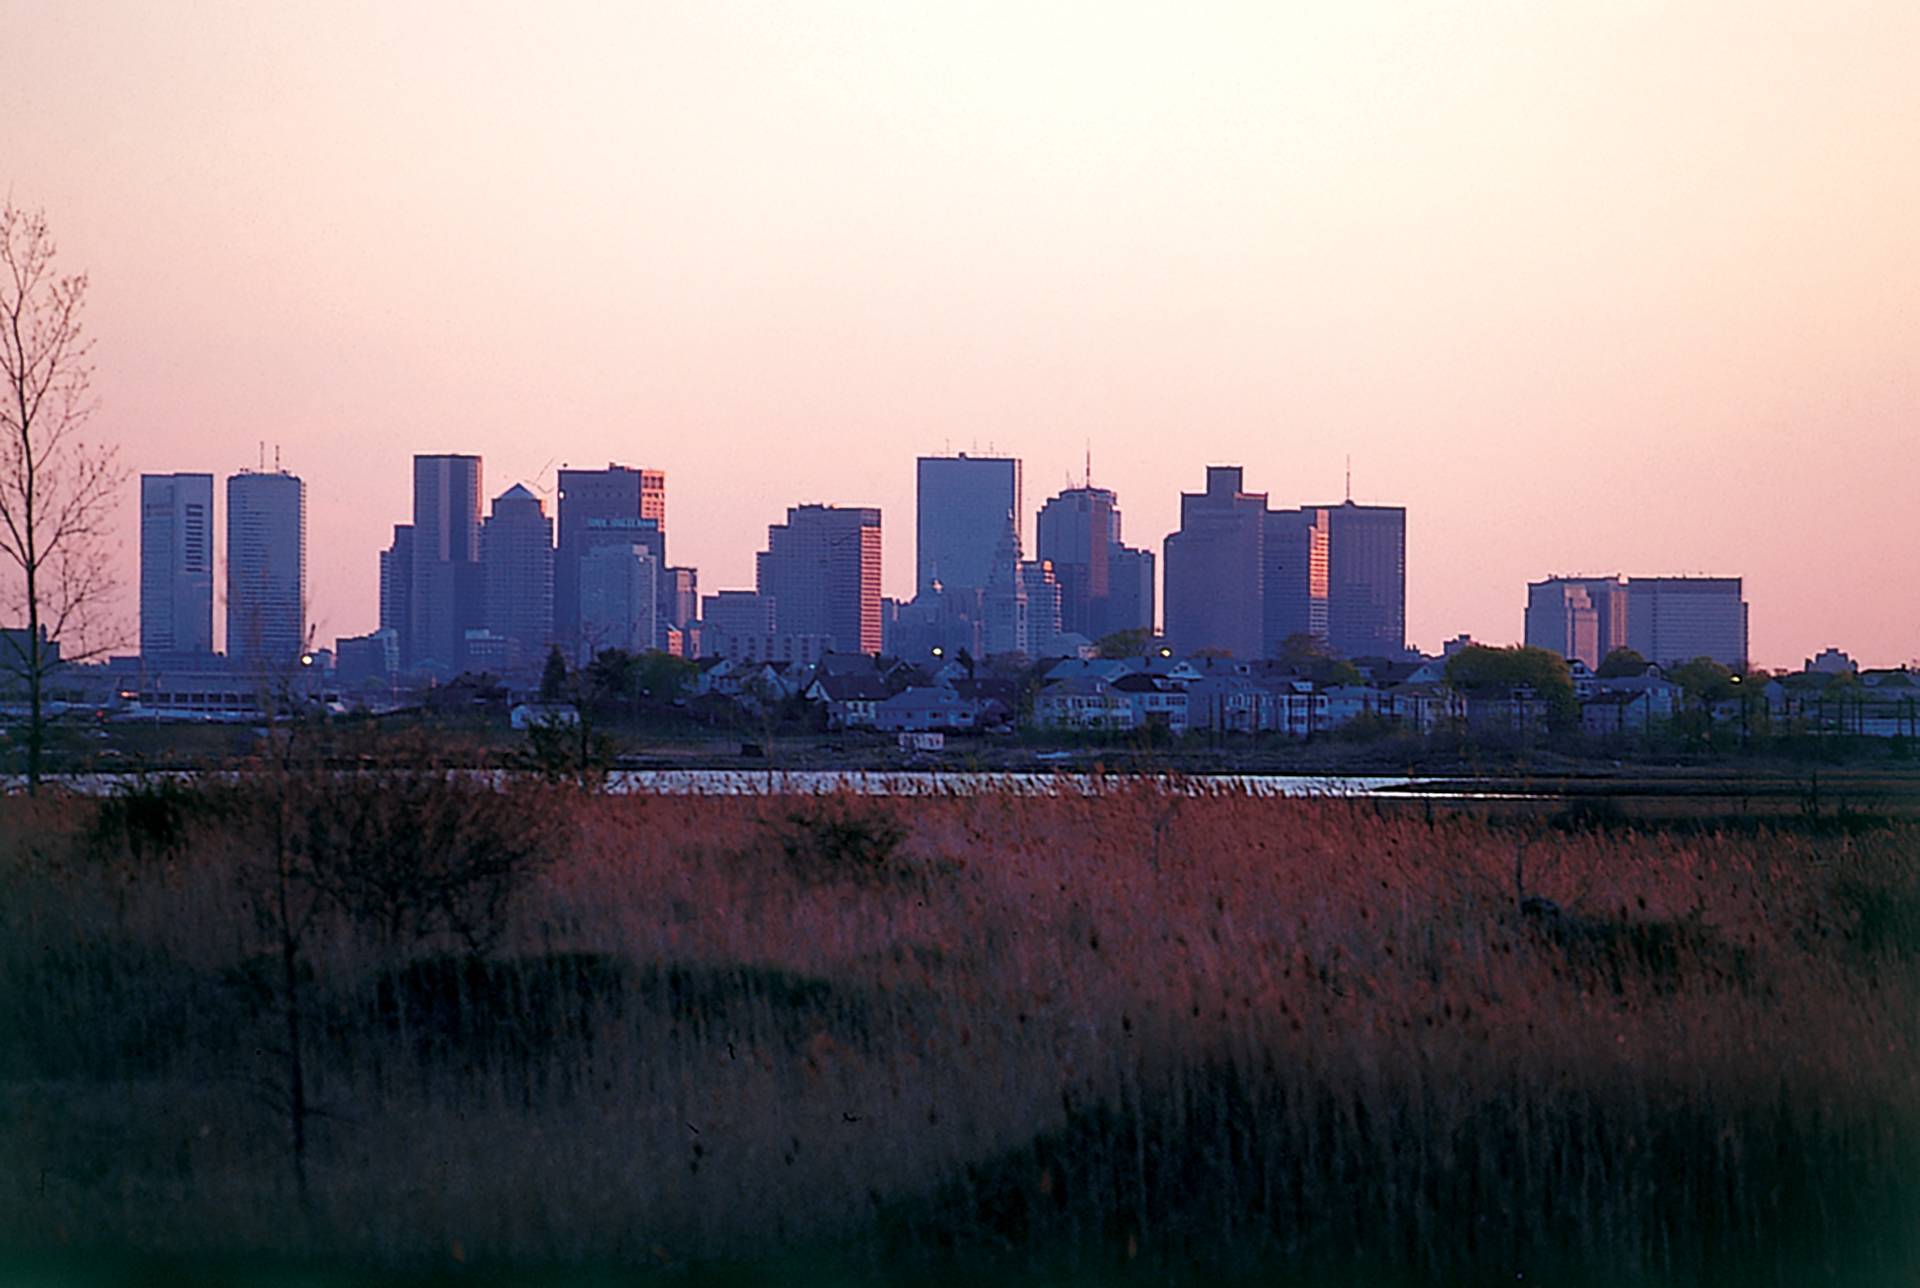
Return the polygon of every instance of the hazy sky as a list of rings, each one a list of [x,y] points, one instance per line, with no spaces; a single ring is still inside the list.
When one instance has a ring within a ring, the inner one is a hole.
[[[1157,548],[1207,463],[1237,463],[1281,505],[1338,500],[1349,453],[1356,499],[1407,505],[1410,641],[1430,649],[1459,630],[1498,643],[1519,637],[1525,581],[1559,571],[1744,574],[1757,662],[1790,666],[1828,642],[1876,664],[1920,655],[1915,539],[1920,521],[1920,3],[1076,4],[549,5],[0,3],[0,182],[17,203],[47,209],[68,266],[89,270],[101,409],[95,425],[133,471],[248,467],[264,438],[308,484],[311,598],[321,642],[375,625],[377,550],[408,512],[412,452],[481,452],[489,497],[520,480],[550,491],[556,463],[659,466],[669,473],[669,557],[699,567],[703,591],[752,585],[752,555],[787,505],[813,500],[884,507],[888,592],[911,593],[914,455],[989,446],[1025,458],[1028,513],[1083,467],[1119,491],[1129,540]],[[129,484],[125,512],[129,629],[137,499]]]

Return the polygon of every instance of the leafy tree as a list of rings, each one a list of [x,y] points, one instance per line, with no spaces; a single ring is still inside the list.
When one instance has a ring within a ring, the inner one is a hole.
[[[598,651],[580,678],[583,704],[599,707],[624,702],[636,691],[637,657],[623,649],[610,648]]]
[[[91,342],[81,322],[88,282],[85,274],[62,275],[55,269],[56,249],[43,214],[22,211],[8,202],[0,206],[0,570],[10,566],[20,574],[0,582],[0,607],[20,611],[26,629],[0,636],[0,669],[20,679],[28,694],[27,771],[29,791],[38,790],[46,732],[45,691],[51,675],[62,665],[98,657],[114,644],[105,616],[115,590],[107,531],[125,474],[112,449],[88,446],[79,437],[95,405],[91,390]]]
[[[1357,684],[1362,680],[1361,672],[1349,662],[1334,655],[1325,641],[1309,633],[1290,634],[1276,647],[1276,659],[1297,673],[1322,686]]]
[[[1102,636],[1096,643],[1097,654],[1104,659],[1120,659],[1143,656],[1148,650],[1153,638],[1153,633],[1150,628],[1140,627],[1112,632]]]
[[[1733,672],[1730,668],[1707,657],[1698,657],[1669,671],[1667,678],[1680,686],[1690,699],[1704,706],[1708,706],[1733,696],[1737,693]]]
[[[1555,730],[1569,729],[1578,721],[1579,711],[1567,662],[1554,651],[1524,646],[1502,648],[1471,644],[1448,659],[1445,672],[1448,683],[1467,694],[1499,695],[1523,687],[1548,704],[1548,725]]]
[[[1611,650],[1601,661],[1595,673],[1599,679],[1632,678],[1644,674],[1649,664],[1643,656],[1631,648],[1622,647]]]
[[[674,656],[661,650],[651,650],[642,654],[635,660],[634,679],[640,694],[654,702],[664,704],[686,695],[691,689],[698,674],[698,664],[688,659]]]
[[[569,675],[565,659],[558,647],[554,646],[550,650],[544,666],[539,692],[541,702],[563,702],[567,694]]]

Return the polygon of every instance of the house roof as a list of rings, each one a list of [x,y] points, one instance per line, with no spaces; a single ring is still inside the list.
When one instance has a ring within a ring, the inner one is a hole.
[[[829,702],[866,701],[879,701],[889,697],[889,689],[886,683],[877,676],[867,676],[831,674],[817,677],[815,685]]]
[[[1075,675],[1049,683],[1041,691],[1041,696],[1100,695],[1105,693],[1114,685],[1103,677],[1095,675]]]
[[[1184,692],[1184,686],[1174,684],[1165,677],[1142,674],[1125,675],[1112,682],[1111,689],[1123,692]]]
[[[955,708],[966,704],[952,689],[944,687],[913,687],[886,699],[879,706],[891,710],[927,707]]]

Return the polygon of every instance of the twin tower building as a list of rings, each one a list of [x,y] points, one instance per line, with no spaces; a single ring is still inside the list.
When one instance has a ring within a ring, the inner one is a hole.
[[[278,667],[295,664],[306,650],[306,498],[303,480],[287,472],[260,470],[231,475],[226,484],[226,651],[228,658]],[[142,474],[140,481],[140,643],[143,658],[208,658],[214,653],[215,561],[214,476],[208,473]]]

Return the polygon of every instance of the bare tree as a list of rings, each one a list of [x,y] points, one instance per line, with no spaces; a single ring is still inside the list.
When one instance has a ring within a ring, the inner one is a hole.
[[[112,449],[85,444],[79,437],[93,408],[91,346],[81,320],[89,280],[84,273],[63,275],[55,269],[56,249],[43,213],[21,211],[9,201],[0,207],[0,375],[4,375],[0,412],[0,568],[10,573],[0,591],[0,608],[25,616],[25,631],[0,635],[0,668],[24,682],[29,702],[27,773],[30,792],[38,789],[45,741],[47,684],[58,666],[100,656],[112,643],[105,616],[114,589],[108,537],[111,506],[125,476]]]

